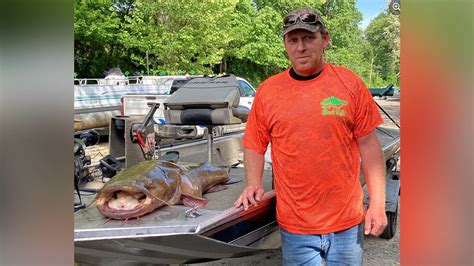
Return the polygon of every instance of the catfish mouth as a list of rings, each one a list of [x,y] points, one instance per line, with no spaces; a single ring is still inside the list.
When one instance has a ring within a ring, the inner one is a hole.
[[[142,191],[140,190],[118,190],[107,192],[102,195],[98,198],[97,202],[97,206],[99,210],[103,215],[113,219],[123,219],[136,218],[141,216],[153,210],[152,205],[153,201],[151,197]]]

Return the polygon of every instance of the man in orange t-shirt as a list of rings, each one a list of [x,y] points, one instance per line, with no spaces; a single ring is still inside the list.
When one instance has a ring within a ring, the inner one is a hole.
[[[381,234],[387,223],[385,212],[385,171],[382,151],[374,130],[383,121],[368,90],[359,77],[350,70],[324,62],[323,55],[329,41],[329,35],[319,14],[308,8],[293,10],[284,18],[282,35],[286,52],[291,62],[291,68],[267,79],[259,87],[249,116],[243,141],[245,171],[248,184],[235,203],[234,207],[256,205],[263,195],[262,178],[265,152],[270,142],[277,204],[277,219],[281,229],[283,258],[284,265],[303,264],[318,265],[323,257],[328,265],[342,263],[357,265],[362,264],[362,248],[363,232],[377,236]],[[371,200],[370,208],[364,213],[363,194],[359,180],[360,163],[365,176]]]

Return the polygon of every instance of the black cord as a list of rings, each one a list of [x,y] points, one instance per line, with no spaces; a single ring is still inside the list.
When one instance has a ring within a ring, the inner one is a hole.
[[[379,108],[392,122],[399,128],[400,128],[399,124],[396,122],[394,120],[376,101],[374,101]]]

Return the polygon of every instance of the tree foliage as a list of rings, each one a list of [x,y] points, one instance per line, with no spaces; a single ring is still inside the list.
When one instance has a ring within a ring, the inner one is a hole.
[[[375,82],[369,81],[377,86],[384,85],[379,83],[391,83],[399,85],[400,65],[400,24],[398,16],[393,15],[386,11],[381,13],[370,23],[365,31],[365,34],[370,48],[369,55],[373,64],[372,69]]]
[[[147,65],[155,70],[174,74],[194,72],[201,73],[210,73],[214,65],[220,63],[226,48],[231,39],[232,32],[229,31],[230,25],[229,13],[235,8],[236,1],[210,1],[192,0],[180,1],[159,0],[155,1],[136,1],[137,9],[126,18],[125,31],[122,36],[123,42],[129,47],[133,47],[142,55],[147,53],[152,55],[153,61]],[[147,64],[143,57],[136,55],[132,59],[135,64],[146,68]]]
[[[258,10],[252,4],[250,0],[241,0],[237,6],[237,11],[234,18],[241,30],[237,32],[229,46],[229,50],[224,63],[229,67],[222,69],[226,72],[246,77],[252,82],[257,84],[264,78],[285,69],[288,65],[281,40],[279,36],[280,28],[281,15],[272,8],[265,7]]]
[[[82,76],[95,76],[102,75],[102,71],[107,67],[120,64],[120,57],[121,45],[117,38],[120,33],[120,19],[110,3],[103,2],[75,1],[74,10],[75,66],[75,71]]]
[[[330,34],[330,45],[326,53],[326,60],[334,64],[345,66],[351,69],[365,80],[368,76],[368,69],[370,64],[365,56],[367,49],[367,44],[363,37],[363,33],[358,25],[362,20],[362,14],[357,10],[355,1],[351,0],[344,1],[336,0],[328,0],[322,5],[321,9],[326,26]]]
[[[249,79],[254,85],[258,85],[262,80],[289,67],[289,62],[285,54],[281,36],[281,22],[285,14],[298,7],[310,7],[321,12],[331,37],[331,43],[326,52],[326,58],[329,62],[350,68],[360,75],[365,81],[385,86],[384,82],[396,82],[399,69],[399,43],[387,41],[397,35],[398,19],[387,14],[381,15],[368,27],[365,33],[358,26],[362,19],[362,15],[357,9],[353,0],[342,1],[338,0],[227,0],[128,0],[96,1],[76,0],[74,13],[75,49],[75,71],[79,77],[100,77],[107,68],[119,67],[126,73],[137,73],[154,75],[232,73]]]

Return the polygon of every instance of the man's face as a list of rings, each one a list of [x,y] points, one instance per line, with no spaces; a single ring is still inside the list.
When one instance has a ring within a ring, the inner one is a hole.
[[[285,50],[291,62],[293,68],[296,73],[303,76],[308,76],[316,73],[322,70],[324,65],[323,56],[324,49],[327,47],[329,40],[329,36],[327,33],[323,36],[319,31],[314,33],[306,30],[299,29],[290,32],[285,35],[284,42]]]

